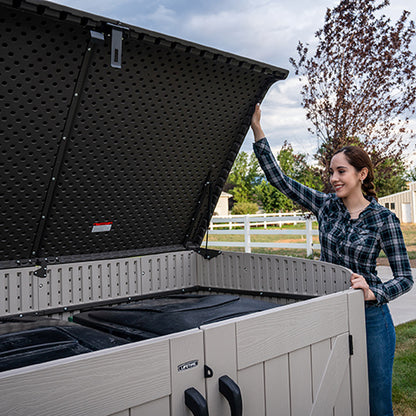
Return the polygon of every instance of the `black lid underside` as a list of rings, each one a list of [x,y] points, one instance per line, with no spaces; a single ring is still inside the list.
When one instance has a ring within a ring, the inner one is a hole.
[[[179,250],[199,247],[231,167],[247,132],[255,103],[261,101],[271,84],[287,76],[286,70],[65,7],[42,1],[0,1],[1,41],[0,75],[2,88],[0,96],[1,114],[0,138],[1,156],[1,231],[0,268],[25,265],[40,258],[55,262],[118,257]]]

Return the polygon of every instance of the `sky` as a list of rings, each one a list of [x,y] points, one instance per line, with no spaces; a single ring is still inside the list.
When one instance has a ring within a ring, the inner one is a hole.
[[[301,105],[301,84],[288,59],[297,56],[296,48],[299,41],[315,45],[315,32],[323,26],[326,9],[331,8],[338,4],[340,0],[256,0],[68,0],[55,0],[54,2],[144,28],[243,56],[289,70],[290,74],[286,80],[278,82],[271,87],[262,104],[262,124],[274,152],[278,151],[286,140],[291,143],[295,151],[314,155],[318,145],[317,139],[307,130],[312,125],[307,122],[305,112]],[[403,10],[411,12],[411,19],[416,21],[416,0],[390,0],[390,5],[382,11],[395,22]],[[241,149],[250,153],[252,149],[253,136],[250,130]],[[415,142],[409,145],[409,161],[416,165],[416,151]],[[410,124],[416,129],[416,118]]]

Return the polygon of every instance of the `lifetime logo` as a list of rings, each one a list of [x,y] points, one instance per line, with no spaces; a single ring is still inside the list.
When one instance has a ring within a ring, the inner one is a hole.
[[[178,372],[184,371],[198,366],[198,360],[193,360],[186,362],[182,364],[178,365],[177,370],[178,368]]]

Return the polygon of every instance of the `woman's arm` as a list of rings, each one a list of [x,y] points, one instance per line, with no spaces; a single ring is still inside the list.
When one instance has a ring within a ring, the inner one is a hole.
[[[252,118],[251,125],[255,140],[254,151],[265,174],[269,182],[288,197],[312,212],[316,215],[328,196],[327,194],[317,191],[298,182],[285,175],[281,170],[277,162],[272,153],[260,123],[261,115],[260,105],[257,104]]]
[[[255,110],[252,117],[251,123],[251,127],[253,131],[255,142],[259,141],[263,138],[265,138],[265,135],[262,129],[260,119],[261,121],[261,113],[260,104],[256,104]]]
[[[380,234],[381,238],[381,247],[387,256],[394,278],[388,281],[371,288],[379,303],[385,303],[394,299],[410,290],[413,285],[413,280],[411,268],[400,225],[399,219],[394,214],[387,217]]]

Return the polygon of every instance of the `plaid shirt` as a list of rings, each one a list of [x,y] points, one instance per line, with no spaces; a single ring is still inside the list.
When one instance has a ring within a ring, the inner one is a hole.
[[[400,220],[390,211],[381,205],[372,197],[368,198],[370,203],[357,220],[352,220],[348,211],[340,198],[333,194],[326,194],[307,187],[283,174],[272,153],[266,138],[254,143],[254,151],[270,183],[291,199],[308,209],[316,216],[319,224],[319,235],[321,246],[321,260],[344,266],[363,276],[376,296],[378,304],[384,304],[404,293],[412,288],[413,280],[410,265],[400,226]],[[377,277],[376,261],[382,248],[385,253],[393,272],[394,278],[384,283]]]

